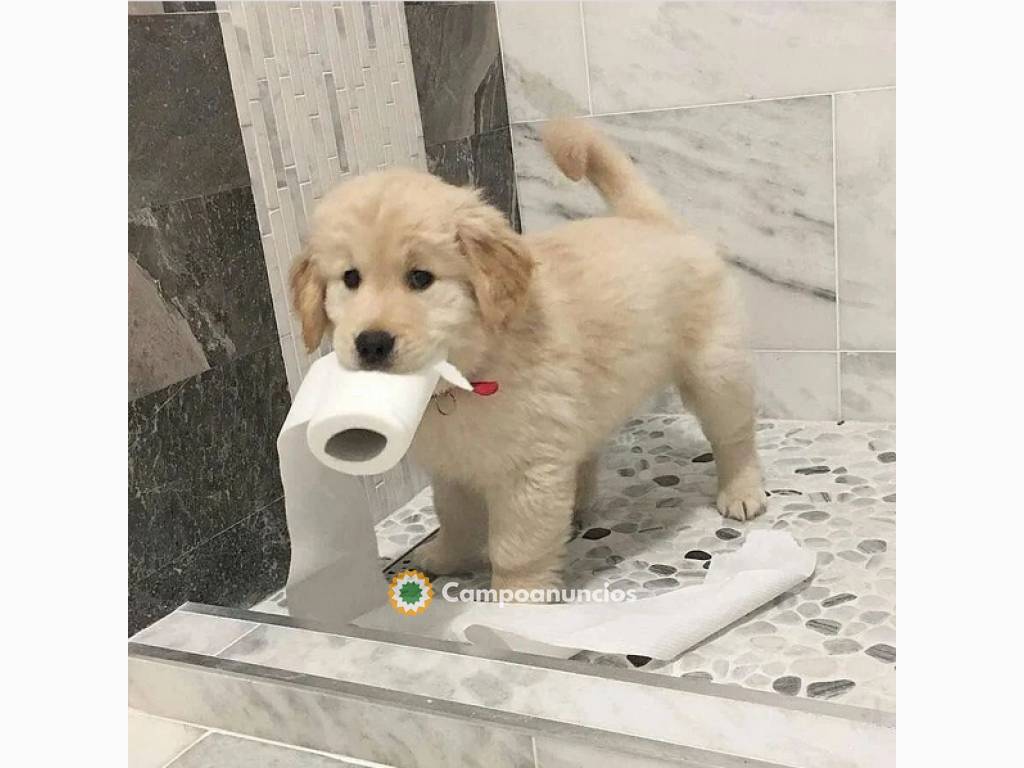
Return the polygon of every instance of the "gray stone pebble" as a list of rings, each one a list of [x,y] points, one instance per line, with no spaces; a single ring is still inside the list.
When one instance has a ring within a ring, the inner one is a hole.
[[[870,554],[885,552],[887,548],[887,544],[884,540],[876,539],[868,539],[861,541],[858,545],[858,549],[865,553]]]
[[[896,651],[895,647],[884,643],[880,643],[871,646],[865,650],[866,654],[881,661],[888,663],[896,662]]]
[[[840,623],[836,621],[828,619],[813,619],[806,622],[807,627],[815,631],[828,635],[836,635],[841,627]]]
[[[802,683],[800,678],[795,676],[783,676],[774,680],[772,684],[772,689],[781,694],[793,696],[799,693]]]
[[[855,687],[855,682],[848,679],[810,683],[807,688],[807,695],[811,698],[831,699],[842,695]]]

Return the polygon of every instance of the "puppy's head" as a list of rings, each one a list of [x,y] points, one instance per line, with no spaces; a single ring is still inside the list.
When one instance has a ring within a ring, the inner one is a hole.
[[[330,330],[335,351],[344,366],[355,369],[378,369],[401,373],[415,371],[444,354],[470,368],[483,352],[489,334],[502,330],[524,304],[534,262],[502,215],[482,201],[474,190],[453,187],[428,174],[409,170],[393,170],[354,179],[330,193],[313,214],[307,246],[293,266],[291,276],[292,304],[301,318],[305,345],[312,351]]]

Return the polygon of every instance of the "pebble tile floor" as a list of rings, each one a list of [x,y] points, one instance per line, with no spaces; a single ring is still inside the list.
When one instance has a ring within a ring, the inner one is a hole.
[[[566,587],[634,589],[640,598],[698,583],[719,554],[737,549],[750,529],[787,529],[802,546],[817,552],[817,569],[810,579],[668,663],[642,657],[583,653],[576,657],[597,664],[639,668],[655,673],[685,677],[896,712],[895,425],[858,422],[761,421],[757,440],[770,496],[766,513],[752,522],[725,521],[713,508],[716,485],[715,465],[708,445],[692,417],[676,414],[652,414],[629,421],[604,451],[597,501],[583,515],[568,551]],[[413,549],[437,528],[429,488],[376,526],[385,576],[415,564]],[[279,592],[254,609],[286,613],[286,602]],[[487,573],[458,575],[462,586],[487,586]]]

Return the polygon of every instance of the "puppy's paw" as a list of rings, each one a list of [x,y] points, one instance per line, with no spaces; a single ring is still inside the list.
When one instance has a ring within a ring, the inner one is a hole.
[[[720,513],[724,517],[741,521],[753,519],[765,511],[767,498],[759,479],[740,482],[735,482],[720,491],[717,500],[717,507]]]
[[[439,535],[415,549],[412,555],[412,560],[428,573],[436,575],[444,575],[467,572],[486,567],[486,558],[481,554],[465,552],[449,544]]]

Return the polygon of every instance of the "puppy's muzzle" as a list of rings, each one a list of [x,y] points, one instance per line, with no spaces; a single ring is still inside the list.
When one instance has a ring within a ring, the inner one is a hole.
[[[390,364],[390,360],[395,344],[395,337],[386,331],[374,330],[367,330],[358,334],[355,339],[355,345],[360,363],[367,368],[387,368]]]

